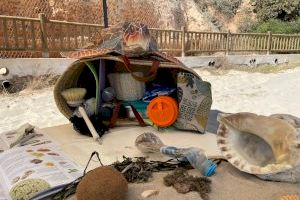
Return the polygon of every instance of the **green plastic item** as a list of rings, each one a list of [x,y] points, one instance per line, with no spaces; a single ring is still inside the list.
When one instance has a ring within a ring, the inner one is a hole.
[[[89,68],[92,73],[93,73],[96,83],[96,100],[97,104],[99,102],[100,94],[99,85],[99,81],[97,72],[95,68],[91,62],[85,62],[85,63]],[[95,114],[98,115],[98,109],[96,109]],[[96,108],[98,108],[98,105],[96,105]]]

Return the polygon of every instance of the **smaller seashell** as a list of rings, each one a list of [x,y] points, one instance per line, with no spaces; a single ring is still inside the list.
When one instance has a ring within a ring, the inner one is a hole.
[[[163,143],[158,136],[152,133],[143,133],[137,137],[135,141],[135,145],[141,152],[146,153],[155,153],[160,152],[160,148],[165,145]]]
[[[155,195],[158,195],[159,194],[159,190],[147,190],[143,192],[142,192],[141,196],[143,196],[141,197],[145,199]]]

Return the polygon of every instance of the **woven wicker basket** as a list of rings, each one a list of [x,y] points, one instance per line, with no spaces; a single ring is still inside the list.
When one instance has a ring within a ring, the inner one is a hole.
[[[61,92],[65,90],[65,89],[77,87],[78,80],[82,72],[86,66],[85,64],[81,62],[77,62],[70,66],[64,73],[57,82],[54,89],[54,96],[56,104],[62,114],[69,119],[72,115],[73,114],[73,110],[68,106],[65,100],[61,94]]]
[[[64,116],[69,119],[72,115],[74,110],[68,106],[64,98],[62,97],[61,92],[67,89],[77,87],[84,87],[84,88],[88,87],[88,91],[86,97],[88,98],[93,97],[95,90],[95,81],[93,76],[84,62],[87,61],[96,61],[100,59],[103,59],[109,63],[112,61],[116,61],[119,69],[122,65],[123,61],[120,57],[116,56],[106,56],[104,57],[99,57],[87,60],[78,60],[71,64],[63,74],[57,82],[54,88],[54,96],[57,107]],[[193,70],[186,67],[178,61],[173,61],[173,59],[157,58],[161,63],[160,63],[159,69],[163,68],[166,69],[166,68],[175,74],[180,71],[190,72],[198,76]],[[146,71],[151,67],[153,59],[151,60],[146,60],[143,58],[136,58],[131,60],[132,68],[138,71]],[[110,71],[114,67],[109,64],[106,64],[106,71]],[[123,70],[124,72],[127,70]]]

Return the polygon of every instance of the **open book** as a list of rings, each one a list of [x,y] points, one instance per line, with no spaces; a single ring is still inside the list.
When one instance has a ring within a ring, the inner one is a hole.
[[[29,141],[29,139],[31,143],[39,143],[43,141],[41,140],[45,140],[44,136],[39,129],[27,123],[19,127],[18,129],[10,131],[5,132],[0,134],[0,152],[16,147],[21,146],[27,145]],[[34,140],[30,140],[33,138],[34,138]]]
[[[39,135],[28,140],[21,147],[20,145],[0,153],[0,200],[9,199],[15,199],[14,197],[21,194],[16,194],[16,188],[24,183],[28,180],[38,179],[41,180],[50,188],[69,183],[82,176],[83,169],[68,158],[54,142],[45,135],[35,128],[35,132]]]

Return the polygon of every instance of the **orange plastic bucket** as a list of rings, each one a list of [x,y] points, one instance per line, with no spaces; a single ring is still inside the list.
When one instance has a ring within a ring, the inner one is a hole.
[[[153,123],[159,127],[167,127],[173,124],[176,120],[178,116],[179,111],[178,110],[178,105],[176,101],[172,98],[167,96],[161,96],[154,98],[150,103],[147,108],[147,113],[149,118]]]

